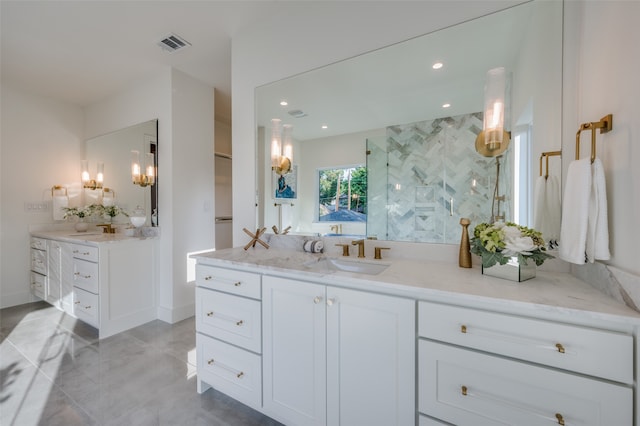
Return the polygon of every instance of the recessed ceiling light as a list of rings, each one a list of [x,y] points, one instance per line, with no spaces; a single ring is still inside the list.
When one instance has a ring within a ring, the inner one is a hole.
[[[451,105],[448,103],[446,103],[441,106],[444,108],[449,108]]]
[[[321,127],[322,129],[326,129],[329,127],[326,125],[322,125]]]
[[[280,103],[281,106],[287,106],[288,104],[289,103],[285,100],[282,100]]]
[[[439,62],[437,62],[433,64],[432,67],[435,70],[439,69],[443,67],[443,63]]]

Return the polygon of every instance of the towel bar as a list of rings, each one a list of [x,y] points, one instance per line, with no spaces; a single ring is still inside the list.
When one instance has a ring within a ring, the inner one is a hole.
[[[601,134],[612,130],[612,114],[608,114],[608,115],[602,118],[597,122],[593,122],[585,123],[581,124],[576,134],[576,160],[580,159],[580,135],[582,131],[591,129],[591,163],[593,163],[595,159],[596,155],[596,138],[595,131],[599,128]]]
[[[561,156],[562,152],[563,151],[550,151],[546,152],[542,152],[540,158],[540,176],[542,176],[542,161],[546,156],[546,169],[545,178],[546,180],[549,176],[549,157],[554,156]]]

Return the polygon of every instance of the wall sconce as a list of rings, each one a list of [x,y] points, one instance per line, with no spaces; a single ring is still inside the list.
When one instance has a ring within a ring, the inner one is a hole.
[[[292,126],[288,124],[283,125],[282,127],[280,119],[272,119],[271,146],[271,160],[272,170],[279,175],[283,175],[289,173],[292,168],[292,153],[293,149],[292,142]]]
[[[155,182],[155,170],[154,153],[146,153],[145,158],[144,173],[142,173],[142,169],[140,161],[140,153],[136,150],[131,150],[131,161],[132,183],[144,187],[153,185]]]
[[[510,132],[505,131],[506,79],[506,72],[504,67],[500,67],[489,70],[487,74],[484,95],[484,112],[483,129],[478,135],[476,139],[476,148],[477,152],[486,157],[494,157],[503,153],[508,147],[510,140]]]
[[[104,177],[104,162],[97,162],[97,170],[95,179],[91,178],[88,168],[88,160],[81,160],[81,179],[83,187],[89,189],[95,190],[96,189],[100,189],[103,187]]]

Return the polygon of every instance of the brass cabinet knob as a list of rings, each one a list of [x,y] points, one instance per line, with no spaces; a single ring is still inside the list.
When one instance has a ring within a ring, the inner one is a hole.
[[[558,343],[555,346],[557,349],[559,353],[565,353],[565,349],[562,344]]]
[[[466,386],[462,386],[461,389],[461,391],[462,395],[467,396],[468,388]]]
[[[564,426],[565,424],[565,422],[562,415],[560,413],[556,413],[555,416],[559,425]]]
[[[461,333],[467,333],[467,326],[465,325],[461,325]]]

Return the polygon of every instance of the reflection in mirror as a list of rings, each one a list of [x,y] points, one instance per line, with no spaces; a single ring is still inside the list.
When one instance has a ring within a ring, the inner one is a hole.
[[[85,155],[90,165],[100,161],[104,162],[104,187],[109,189],[108,196],[108,203],[117,205],[130,214],[140,206],[145,212],[146,217],[145,226],[157,226],[157,194],[158,189],[157,178],[155,185],[144,187],[132,184],[131,151],[136,150],[142,153],[153,152],[157,171],[158,152],[157,147],[157,131],[158,119],[146,122],[87,140],[85,144]],[[85,203],[90,204],[92,195],[97,202],[101,194],[93,194],[85,192]]]
[[[498,214],[524,225],[532,226],[532,183],[538,174],[537,163],[541,152],[559,150],[561,129],[562,2],[536,0],[487,16],[257,88],[256,93],[257,143],[259,184],[257,225],[269,228],[274,224],[301,233],[332,233],[332,225],[341,224],[343,234],[365,234],[388,240],[457,243],[460,237],[459,218],[469,217],[473,224],[491,219],[497,173],[497,159],[477,154],[474,141],[483,126],[484,84],[488,70],[504,66],[509,72],[504,127],[511,132],[511,142],[500,161],[499,193],[505,197]],[[318,171],[329,168],[343,168],[366,163],[368,179],[366,230],[348,222],[325,222],[318,219]],[[295,164],[298,172],[298,198],[292,206],[273,203],[268,143],[269,123],[274,117],[293,125]],[[559,160],[551,173],[560,176]]]

